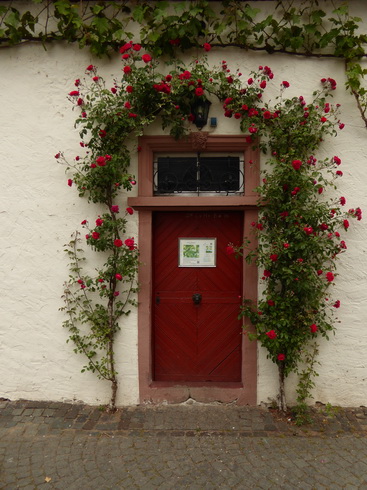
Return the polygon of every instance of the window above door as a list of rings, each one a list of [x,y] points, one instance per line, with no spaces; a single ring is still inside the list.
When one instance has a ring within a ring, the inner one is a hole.
[[[190,195],[239,195],[243,194],[244,186],[244,165],[243,154],[235,153],[219,154],[221,153],[201,153],[196,153],[179,154],[171,153],[158,153],[154,155],[154,195],[173,195],[177,194]]]
[[[211,209],[220,208],[244,209],[249,206],[256,207],[258,198],[256,188],[259,184],[259,150],[248,143],[243,135],[204,135],[198,131],[199,136],[205,136],[203,144],[197,145],[197,138],[190,138],[178,141],[169,136],[160,135],[154,136],[142,136],[139,140],[138,175],[137,196],[128,198],[128,205],[137,210],[178,209],[191,209],[207,207]]]

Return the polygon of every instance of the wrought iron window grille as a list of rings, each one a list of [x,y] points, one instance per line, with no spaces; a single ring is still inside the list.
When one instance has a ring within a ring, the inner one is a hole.
[[[229,155],[227,156],[202,156],[199,152],[194,156],[160,156],[155,158],[154,165],[154,195],[165,195],[181,193],[186,193],[198,195],[205,193],[219,193],[227,195],[232,194],[242,194],[244,187],[244,161],[238,156]]]

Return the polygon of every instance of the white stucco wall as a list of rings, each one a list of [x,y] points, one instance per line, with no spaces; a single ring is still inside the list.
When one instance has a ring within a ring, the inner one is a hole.
[[[66,317],[58,310],[61,306],[62,285],[67,275],[68,262],[62,247],[83,219],[94,220],[98,211],[78,197],[76,189],[68,187],[64,168],[56,163],[54,156],[60,149],[72,158],[81,152],[77,131],[73,128],[75,116],[65,95],[73,88],[73,80],[83,75],[84,69],[90,63],[97,64],[102,75],[119,74],[120,64],[118,55],[115,60],[96,60],[87,52],[67,44],[50,46],[46,52],[40,45],[27,45],[2,50],[0,55],[1,131],[0,156],[3,170],[0,203],[0,256],[2,278],[0,289],[0,397],[48,400],[80,400],[93,404],[106,403],[111,392],[108,383],[98,381],[93,374],[80,372],[84,360],[72,352],[72,346],[66,343],[69,333],[60,326]],[[341,301],[336,334],[329,342],[321,340],[317,384],[313,400],[343,405],[367,405],[367,299],[366,254],[367,232],[365,221],[357,222],[353,220],[348,233],[343,234],[349,249],[339,260],[338,275],[332,297]],[[367,195],[365,183],[365,169],[367,165],[367,132],[356,108],[355,101],[344,89],[343,61],[323,60],[250,53],[238,50],[212,50],[209,59],[214,65],[225,58],[233,71],[239,67],[246,80],[249,70],[268,64],[276,75],[268,92],[270,97],[274,97],[282,80],[288,80],[291,85],[286,94],[308,97],[317,88],[320,78],[331,76],[339,83],[333,100],[342,104],[342,120],[346,125],[338,137],[327,139],[321,151],[326,155],[338,155],[342,160],[343,176],[337,196],[346,196],[347,208],[359,206],[367,211]],[[134,311],[119,332],[116,346],[120,386],[117,403],[121,405],[135,404],[138,400],[137,335],[137,317]],[[258,402],[267,402],[277,395],[277,376],[273,364],[266,360],[266,354],[259,348]],[[218,116],[218,127],[210,130],[218,134],[238,133],[237,122],[223,117],[221,108],[218,102],[211,107],[211,116]],[[160,134],[163,130],[156,124],[147,129],[147,134]],[[136,235],[138,215],[133,216],[131,233]],[[288,393],[292,402],[291,379]]]

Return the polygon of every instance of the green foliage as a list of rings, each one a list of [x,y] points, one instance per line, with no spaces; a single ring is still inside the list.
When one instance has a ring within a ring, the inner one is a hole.
[[[311,392],[315,385],[315,383],[312,378],[319,376],[315,369],[315,363],[320,364],[315,360],[319,352],[317,344],[315,343],[306,347],[308,347],[301,360],[305,367],[301,372],[297,371],[299,378],[298,378],[297,399],[297,405],[294,409],[296,425],[304,425],[312,422],[312,418],[310,414],[310,410],[306,400],[311,397],[312,397]]]
[[[71,43],[78,43],[80,48],[88,47],[95,56],[109,55],[119,47],[121,43],[136,37],[136,24],[140,24],[139,41],[155,56],[175,56],[177,50],[185,50],[202,45],[205,41],[220,47],[236,46],[249,50],[261,50],[271,53],[279,52],[312,56],[337,57],[346,60],[347,86],[356,99],[358,109],[367,127],[367,106],[366,90],[363,86],[364,76],[360,61],[366,54],[367,34],[361,32],[362,18],[349,16],[348,3],[342,2],[330,13],[321,9],[318,0],[309,0],[297,3],[284,1],[274,2],[272,13],[264,17],[261,10],[239,0],[223,0],[218,2],[219,12],[206,0],[196,0],[176,2],[158,1],[154,2],[142,1],[136,3],[126,0],[118,2],[112,0],[95,4],[89,2],[76,4],[68,0],[32,0],[38,7],[36,15],[28,10],[22,11],[15,8],[12,2],[0,6],[0,45],[14,45],[29,40],[42,42],[45,48],[49,42],[64,40]]]
[[[101,377],[111,381],[115,390],[117,385],[114,363],[113,341],[120,317],[129,313],[137,266],[138,254],[133,238],[125,238],[128,215],[134,212],[129,207],[121,218],[115,199],[121,190],[129,191],[135,183],[134,176],[129,173],[130,154],[133,139],[143,132],[144,127],[160,116],[163,128],[169,128],[172,136],[181,138],[187,135],[194,120],[191,109],[196,102],[216,98],[223,102],[224,117],[236,119],[249,144],[260,144],[269,157],[262,184],[258,189],[260,217],[253,225],[259,244],[256,255],[248,254],[247,260],[254,260],[263,271],[264,293],[258,304],[245,303],[241,314],[251,321],[256,331],[248,335],[259,340],[268,352],[268,357],[278,365],[281,384],[290,372],[296,372],[309,344],[319,335],[327,338],[334,328],[333,313],[340,303],[330,301],[328,290],[334,279],[338,256],[345,251],[346,245],[338,230],[348,230],[348,217],[362,218],[359,207],[344,213],[345,198],[326,198],[326,190],[336,190],[336,180],[342,176],[340,159],[335,155],[319,161],[313,155],[327,135],[335,136],[344,126],[339,119],[339,106],[327,102],[336,87],[335,79],[321,79],[321,86],[307,103],[302,97],[286,99],[284,92],[289,85],[287,81],[281,82],[281,92],[274,105],[264,100],[263,95],[274,75],[268,65],[252,72],[244,85],[238,72],[229,72],[225,61],[218,67],[209,69],[205,56],[186,67],[181,62],[167,63],[168,74],[159,73],[156,61],[137,44],[129,42],[120,48],[122,59],[122,76],[109,90],[93,64],[86,68],[87,79],[78,79],[68,97],[81,113],[76,122],[86,153],[69,164],[61,152],[55,156],[74,174],[68,185],[76,184],[80,195],[106,207],[92,228],[85,220],[82,224],[90,231],[86,236],[87,245],[108,257],[104,267],[93,277],[82,274],[75,235],[68,250],[71,261],[71,277],[65,288],[66,310],[70,319],[65,323],[78,350],[88,357],[87,369],[98,372]],[[300,406],[304,403],[312,384],[314,358],[305,356],[310,365],[300,376]],[[124,301],[118,299],[120,281],[127,282]],[[228,249],[242,255],[249,242],[240,247]],[[107,354],[96,358],[98,350],[107,349]],[[89,333],[83,334],[81,327],[89,325]],[[104,300],[104,304],[94,300],[95,295]],[[210,44],[203,44],[206,51],[211,49]]]
[[[263,178],[262,184],[258,189],[260,214],[259,221],[252,226],[259,242],[256,263],[263,272],[264,293],[257,305],[246,302],[241,314],[251,321],[257,333],[250,333],[250,338],[256,338],[267,349],[269,358],[278,365],[282,383],[290,372],[297,371],[306,345],[320,335],[326,338],[334,329],[333,314],[340,305],[339,301],[332,302],[329,298],[329,287],[334,282],[337,258],[347,249],[339,231],[349,229],[349,217],[361,218],[360,209],[350,209],[346,214],[342,209],[346,201],[344,197],[338,199],[326,197],[327,188],[336,189],[336,181],[343,175],[339,168],[341,161],[336,155],[319,161],[313,156],[326,135],[335,135],[343,126],[339,119],[339,107],[326,101],[336,87],[336,82],[330,78],[321,80],[322,88],[313,94],[313,99],[306,102],[303,97],[286,99],[282,95],[274,106],[264,103],[262,111],[240,106],[236,99],[227,105],[235,113],[240,112],[242,116],[241,127],[256,136],[266,136],[267,146],[263,148],[271,153]],[[272,75],[271,70],[267,66],[251,82],[251,87],[256,81],[265,87]],[[303,380],[303,394],[313,386],[309,381]],[[288,87],[288,82],[284,81],[282,87]]]

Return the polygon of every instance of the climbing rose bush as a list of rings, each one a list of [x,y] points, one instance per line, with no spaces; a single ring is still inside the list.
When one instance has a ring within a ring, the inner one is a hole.
[[[192,108],[196,103],[217,98],[223,106],[223,116],[237,121],[247,144],[260,148],[269,156],[259,189],[259,220],[253,223],[253,236],[248,238],[259,241],[256,253],[247,253],[245,244],[228,244],[227,254],[247,255],[248,260],[255,260],[262,274],[264,294],[257,304],[245,301],[241,313],[246,319],[246,330],[250,338],[256,339],[267,349],[268,355],[279,368],[281,406],[285,409],[284,379],[292,371],[296,371],[309,344],[320,335],[326,337],[334,328],[333,313],[341,306],[340,299],[332,299],[329,289],[337,276],[336,268],[337,260],[348,247],[343,235],[349,230],[351,218],[361,219],[362,213],[359,207],[344,211],[347,199],[337,194],[337,182],[343,175],[341,158],[336,154],[321,160],[317,158],[316,152],[325,137],[336,135],[344,126],[339,117],[339,105],[328,101],[338,86],[332,77],[321,78],[319,89],[308,100],[303,96],[286,98],[286,90],[292,85],[286,80],[278,82],[280,94],[274,103],[265,100],[267,87],[277,79],[269,66],[262,66],[245,77],[238,71],[232,72],[224,59],[216,68],[209,68],[205,55],[188,66],[176,60],[174,66],[168,63],[166,74],[159,73],[158,62],[137,43],[128,42],[120,48],[121,75],[108,85],[93,64],[85,69],[87,78],[77,78],[68,96],[80,114],[76,121],[80,131],[82,153],[69,163],[60,151],[56,156],[73,175],[66,183],[88,199],[106,208],[91,227],[85,219],[82,223],[88,230],[86,241],[94,250],[109,254],[105,269],[97,272],[96,278],[82,277],[74,240],[71,251],[73,276],[66,286],[67,309],[70,319],[66,324],[79,351],[87,355],[89,362],[87,369],[97,370],[101,376],[111,381],[113,387],[112,406],[116,397],[117,381],[114,365],[113,341],[120,316],[126,315],[137,267],[138,250],[134,238],[126,235],[127,221],[134,210],[127,207],[124,216],[116,216],[120,211],[117,196],[132,189],[137,180],[129,171],[130,151],[139,151],[139,147],[132,148],[131,141],[158,117],[174,138],[182,138],[194,128],[195,118]],[[84,300],[89,290],[108,300],[106,305],[91,310],[92,299]],[[121,299],[120,276],[130,281],[125,303]],[[78,323],[90,323],[93,333],[91,337],[81,335]],[[95,354],[100,347],[107,347],[107,355],[99,362]],[[204,43],[203,52],[211,51],[210,44]],[[79,297],[70,292],[74,286],[79,290]]]

